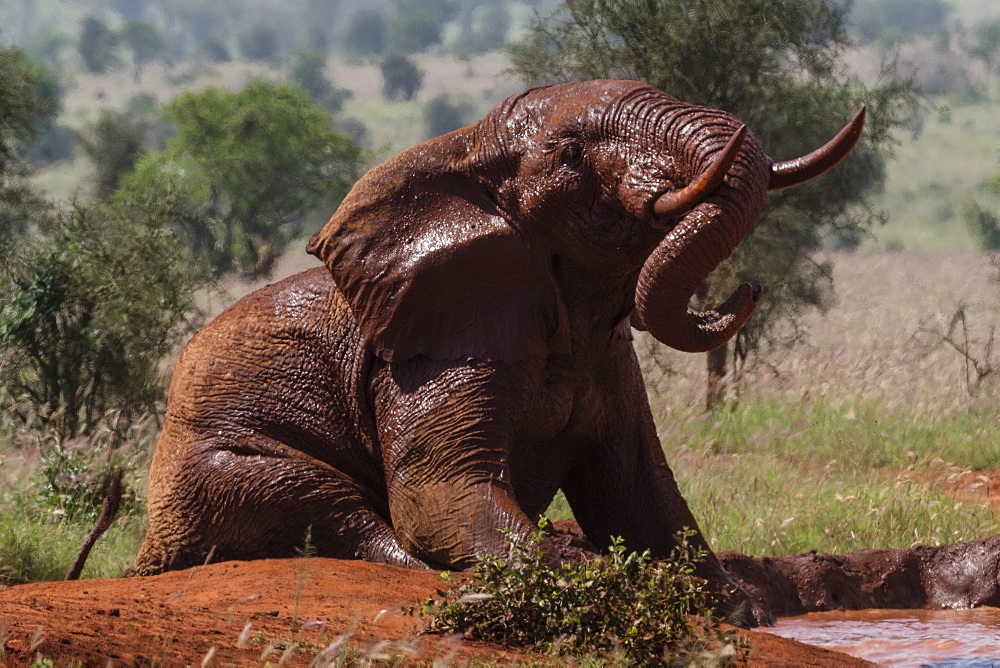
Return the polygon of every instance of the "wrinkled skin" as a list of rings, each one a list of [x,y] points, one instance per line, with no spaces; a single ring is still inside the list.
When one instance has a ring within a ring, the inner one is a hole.
[[[263,289],[234,304],[193,338],[177,362],[164,426],[149,477],[149,530],[130,574],[149,574],[215,560],[292,556],[308,537],[319,555],[418,567],[471,568],[477,553],[505,551],[504,530],[525,541],[558,489],[563,489],[585,534],[598,546],[622,535],[628,547],[667,557],[680,530],[698,528],[663,456],[631,340],[630,321],[681,350],[705,350],[725,342],[750,314],[760,292],[745,285],[717,312],[689,314],[686,306],[695,287],[743,239],[763,204],[773,165],[751,132],[734,138],[742,123],[723,112],[685,104],[636,82],[598,81],[528,90],[503,102],[478,124],[421,144],[376,167],[361,179],[308,249],[326,264]],[[711,552],[700,574],[725,587],[733,583]],[[716,179],[696,180],[721,163]],[[694,542],[709,549],[699,532]]]

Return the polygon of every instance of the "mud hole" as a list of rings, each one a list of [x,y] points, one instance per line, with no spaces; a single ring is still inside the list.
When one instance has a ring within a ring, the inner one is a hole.
[[[478,658],[506,665],[542,658],[488,644],[438,636],[414,637],[415,618],[400,614],[399,607],[431,596],[441,584],[437,572],[410,570],[367,563],[312,558],[221,563],[147,578],[35,583],[0,590],[0,629],[4,665],[26,665],[39,654],[62,666],[71,660],[90,665],[259,665],[269,660],[273,666],[285,656],[289,665],[307,665],[317,652],[348,632],[347,642],[360,651],[379,649],[408,657],[413,665],[451,659],[458,666]],[[746,632],[751,643],[750,666],[840,666],[865,665],[862,660],[761,632]],[[382,641],[402,641],[399,647]],[[294,641],[297,649],[286,649]]]

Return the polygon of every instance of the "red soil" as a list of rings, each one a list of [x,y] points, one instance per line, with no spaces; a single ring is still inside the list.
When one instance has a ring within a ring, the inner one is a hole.
[[[305,665],[331,641],[350,632],[349,643],[359,651],[368,651],[381,641],[402,641],[414,652],[412,663],[426,663],[451,656],[463,664],[471,659],[491,660],[506,665],[539,657],[487,644],[437,636],[414,637],[415,618],[399,613],[400,606],[426,599],[441,585],[437,572],[417,571],[367,563],[313,558],[222,563],[145,578],[36,583],[0,589],[0,651],[4,665],[29,665],[38,653],[62,665],[71,660],[90,665],[160,664],[165,665],[259,665],[270,647],[270,663],[277,664],[286,650],[274,644],[293,639],[301,644],[298,653],[288,653],[293,664]],[[746,632],[752,645],[749,666],[841,666],[866,665],[864,661],[761,632]],[[405,655],[405,651],[391,645],[382,649]]]

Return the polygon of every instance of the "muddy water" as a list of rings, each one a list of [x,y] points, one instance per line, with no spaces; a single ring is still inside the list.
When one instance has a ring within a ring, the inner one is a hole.
[[[839,651],[885,665],[910,666],[943,666],[969,668],[1000,666],[1000,608],[984,608],[968,610],[877,610],[813,613],[802,616],[782,619],[768,632]]]

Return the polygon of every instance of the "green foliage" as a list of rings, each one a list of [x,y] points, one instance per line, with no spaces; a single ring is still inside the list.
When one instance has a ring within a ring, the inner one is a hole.
[[[85,66],[92,73],[104,73],[116,60],[114,52],[117,45],[117,39],[115,33],[111,30],[100,20],[92,16],[84,18],[78,44],[78,50]]]
[[[180,195],[176,230],[187,239],[196,256],[208,262],[217,274],[239,271],[247,277],[268,275],[274,262],[290,241],[300,234],[307,215],[320,208],[328,210],[339,201],[359,176],[363,151],[352,139],[336,131],[330,113],[308,99],[306,92],[298,88],[255,81],[236,93],[214,87],[184,94],[171,101],[163,110],[164,118],[175,125],[178,133],[168,140],[164,151],[143,158],[133,173],[124,177],[117,198],[142,193],[152,200],[173,189]]]
[[[143,502],[146,459],[160,426],[154,419],[127,420],[112,416],[87,436],[69,439],[35,421],[24,426],[9,418],[11,400],[6,386],[0,386],[0,406],[4,407],[4,419],[0,421],[0,585],[45,580],[61,580],[93,525],[101,499],[104,472],[113,466],[124,472],[125,491],[117,518],[95,547],[84,571],[84,577],[119,577],[135,555],[141,538],[145,517]]]
[[[27,401],[66,438],[92,429],[109,410],[119,411],[126,420],[158,409],[165,391],[160,362],[200,324],[201,314],[194,300],[194,291],[204,285],[206,276],[171,230],[176,198],[162,200],[136,199],[111,207],[74,205],[45,222],[37,238],[25,242],[7,257],[0,284],[0,368],[13,399]]]
[[[90,177],[93,184],[95,198],[104,201],[117,189],[121,176],[132,171],[145,151],[144,143],[147,126],[143,121],[136,120],[128,114],[104,109],[96,121],[88,125],[78,137],[80,145],[93,165],[94,169]]]
[[[141,511],[136,490],[139,471],[145,469],[146,441],[154,431],[151,419],[141,419],[126,425],[109,425],[105,420],[87,436],[66,440],[51,431],[39,430],[39,466],[34,475],[36,492],[33,509],[55,522],[69,521],[93,524],[99,515],[104,495],[104,483],[108,475],[117,470],[123,473],[123,493],[119,507],[119,516],[127,516]]]
[[[49,128],[53,119],[60,109],[58,84],[53,74],[38,63],[26,57],[21,50],[15,47],[0,48],[0,180],[16,169],[17,160],[27,145],[37,137],[39,133]]]
[[[1000,219],[993,213],[985,209],[977,202],[973,200],[966,203],[962,215],[962,219],[971,236],[981,250],[993,250],[1000,249]]]
[[[506,5],[491,4],[489,5],[480,5],[473,10],[470,24],[459,46],[474,53],[485,52],[503,47],[506,43],[507,33],[511,25],[509,9]]]
[[[648,553],[628,553],[621,538],[615,538],[606,557],[574,565],[565,563],[552,567],[546,560],[544,535],[538,534],[530,545],[510,541],[508,558],[480,555],[474,579],[428,600],[409,612],[419,612],[429,632],[464,632],[467,637],[509,645],[534,647],[555,654],[598,654],[640,665],[686,664],[690,661],[704,661],[710,647],[717,662],[737,660],[741,647],[736,633],[722,630],[712,605],[713,593],[707,583],[694,575],[696,564],[705,554],[687,542],[693,532],[678,536],[678,546],[668,560],[652,562]],[[457,580],[445,572],[442,577],[452,586]]]
[[[7,584],[62,580],[84,538],[92,527],[82,523],[68,522],[53,523],[30,513],[4,512],[0,514],[0,582]],[[140,547],[144,520],[141,516],[133,515],[117,521],[102,538],[88,560],[83,577],[118,578],[127,567]]]
[[[980,24],[975,29],[972,41],[966,46],[966,50],[972,57],[982,61],[986,67],[988,75],[992,73],[996,60],[1000,54],[1000,20]]]
[[[386,34],[387,30],[385,17],[382,13],[372,9],[362,9],[355,12],[352,16],[344,38],[344,47],[347,52],[359,55],[380,55],[385,52],[387,41]]]
[[[148,23],[130,22],[123,25],[119,32],[119,39],[132,53],[132,60],[137,66],[154,60],[164,52],[164,42],[156,28]]]
[[[293,62],[290,72],[290,78],[293,82],[307,91],[314,102],[334,112],[340,111],[345,101],[351,98],[352,94],[349,90],[335,86],[325,77],[326,58],[321,54],[316,52],[300,53]]]
[[[278,54],[278,39],[276,31],[270,26],[263,24],[257,24],[240,36],[238,42],[241,55],[250,60],[266,60]]]
[[[441,38],[441,27],[437,19],[426,9],[418,7],[399,12],[389,23],[387,35],[389,50],[395,53],[408,53],[423,52],[429,47],[439,42]]]
[[[40,133],[52,127],[52,119],[59,109],[58,90],[53,77],[47,70],[28,58],[16,47],[0,48],[0,260],[6,247],[13,239],[27,231],[30,220],[45,215],[47,205],[27,180],[28,167],[23,160]]]
[[[535,22],[525,40],[511,48],[515,70],[532,84],[606,77],[635,79],[649,83],[685,101],[728,110],[746,122],[776,161],[803,155],[831,138],[863,103],[868,105],[868,121],[862,140],[851,156],[828,175],[803,186],[771,194],[755,229],[708,280],[700,299],[714,306],[740,282],[764,284],[767,296],[738,338],[738,353],[745,355],[766,343],[783,344],[801,339],[800,317],[807,308],[826,309],[831,302],[832,282],[829,266],[813,261],[813,252],[821,247],[826,235],[838,246],[853,246],[881,221],[868,199],[883,186],[885,161],[892,143],[891,131],[908,123],[914,108],[911,84],[885,73],[879,86],[868,90],[858,79],[841,74],[840,57],[848,43],[844,28],[844,4],[833,0],[688,0],[676,3],[649,3],[644,1],[564,0],[553,15]]]
[[[198,50],[200,56],[205,58],[212,62],[220,63],[232,61],[228,48],[222,42],[215,38],[211,37],[207,37],[201,43]]]
[[[387,99],[394,99],[401,97],[406,100],[411,100],[419,90],[423,82],[423,73],[411,59],[401,55],[394,55],[386,58],[379,64],[383,80],[383,93]]]

